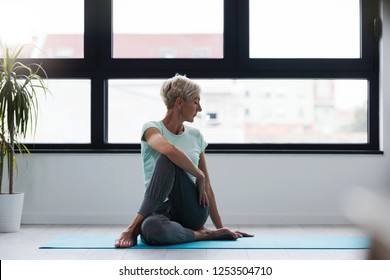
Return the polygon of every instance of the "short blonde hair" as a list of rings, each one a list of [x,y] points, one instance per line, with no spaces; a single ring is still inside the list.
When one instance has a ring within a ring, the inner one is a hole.
[[[199,85],[191,80],[185,76],[184,76],[178,74],[164,82],[161,88],[160,93],[163,100],[168,110],[169,109],[173,108],[175,102],[178,97],[180,97],[186,102],[195,98],[199,96],[201,89]]]

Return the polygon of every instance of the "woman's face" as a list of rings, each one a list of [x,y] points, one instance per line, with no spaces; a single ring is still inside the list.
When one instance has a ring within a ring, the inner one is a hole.
[[[200,98],[199,96],[184,103],[183,104],[181,110],[184,121],[193,122],[195,117],[196,117],[197,113],[202,111],[202,109],[200,103]]]

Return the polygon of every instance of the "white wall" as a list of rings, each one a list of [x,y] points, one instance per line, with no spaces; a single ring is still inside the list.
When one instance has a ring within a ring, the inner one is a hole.
[[[390,184],[390,158],[386,152],[390,144],[390,138],[387,119],[390,119],[390,79],[384,78],[390,75],[390,3],[384,0],[384,33],[382,45],[381,101],[382,106],[381,119],[384,155],[298,155],[280,154],[230,155],[208,154],[208,165],[221,214],[226,224],[313,224],[344,223],[348,221],[343,218],[342,204],[344,193],[352,186],[362,186],[375,190],[386,189]],[[26,156],[26,160],[19,160],[19,174],[16,181],[17,189],[26,193],[23,219],[23,223],[88,223],[127,224],[137,210],[143,194],[143,179],[140,154],[35,154],[30,157]]]

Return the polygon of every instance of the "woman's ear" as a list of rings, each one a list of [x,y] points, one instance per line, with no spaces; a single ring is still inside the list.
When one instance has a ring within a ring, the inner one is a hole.
[[[177,97],[175,101],[175,107],[176,105],[178,109],[181,109],[182,104],[183,106],[184,101],[181,97]]]

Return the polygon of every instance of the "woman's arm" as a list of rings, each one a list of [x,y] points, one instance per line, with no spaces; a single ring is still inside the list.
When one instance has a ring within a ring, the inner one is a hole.
[[[166,156],[176,165],[182,169],[188,172],[196,178],[196,183],[199,190],[199,203],[204,206],[208,206],[209,202],[206,191],[206,180],[204,172],[192,162],[185,152],[168,141],[161,133],[157,128],[151,127],[144,132],[143,139],[150,146],[162,154]]]
[[[199,168],[204,172],[206,179],[206,189],[209,200],[209,209],[210,217],[214,225],[217,229],[222,228],[224,227],[219,213],[218,210],[215,196],[211,186],[210,179],[207,168],[206,162],[205,153],[200,154]],[[233,232],[238,236],[236,237],[251,237],[255,235],[250,234],[237,230]]]
[[[205,175],[206,181],[206,190],[209,201],[209,209],[210,217],[215,227],[218,229],[223,227],[222,220],[219,214],[218,210],[215,196],[213,190],[211,186],[210,179],[207,168],[206,161],[205,153],[201,153],[200,158],[199,164],[199,168],[202,170]]]

